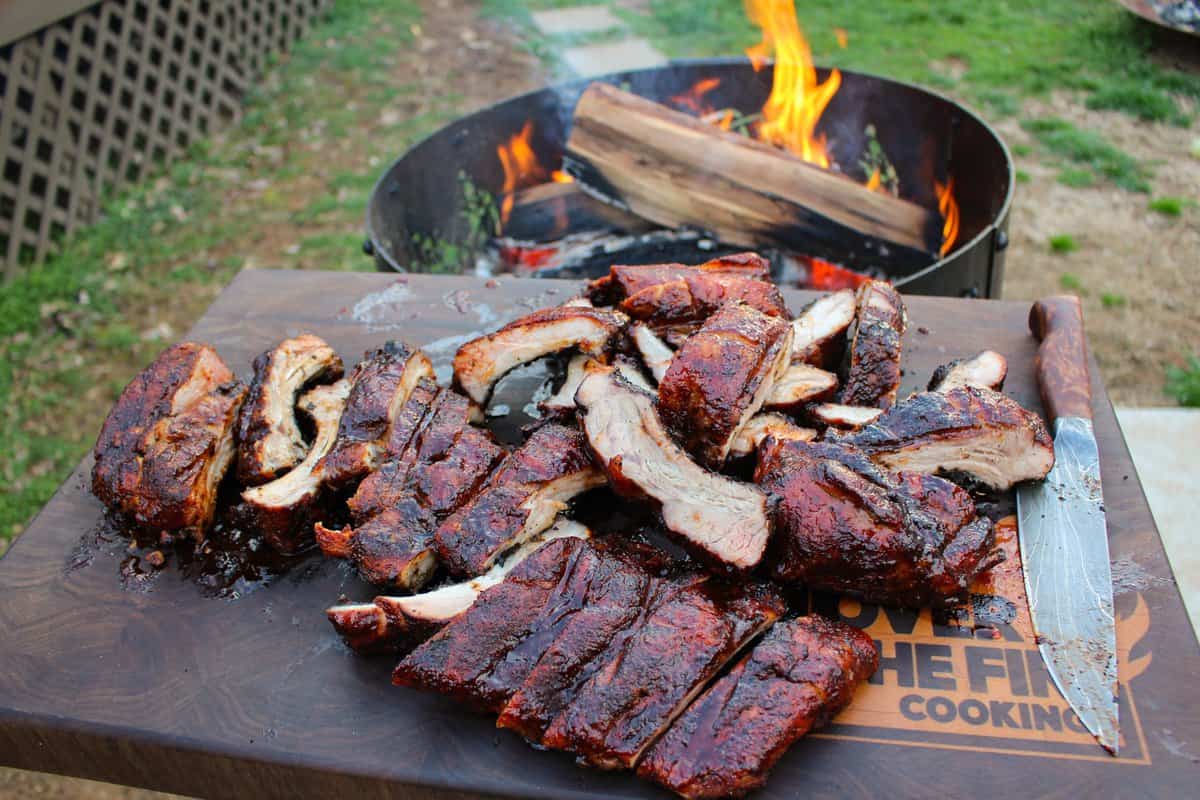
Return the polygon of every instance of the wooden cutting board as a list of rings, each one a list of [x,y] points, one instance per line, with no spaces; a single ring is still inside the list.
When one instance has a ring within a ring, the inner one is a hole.
[[[467,714],[450,701],[390,686],[391,658],[358,658],[340,644],[321,612],[341,595],[370,596],[344,564],[308,557],[267,585],[244,585],[220,598],[173,562],[152,578],[142,574],[120,540],[104,541],[99,503],[87,492],[89,457],[0,561],[0,764],[210,797],[431,796],[437,790],[577,798],[667,796],[630,775],[581,769],[563,754],[536,752],[488,718]],[[818,596],[813,605],[864,626],[881,644],[885,666],[834,724],[797,745],[781,762],[761,797],[836,796],[1191,796],[1200,773],[1200,653],[1110,404],[1097,380],[1094,393],[1116,589],[1120,658],[1122,755],[1111,759],[1081,731],[1047,677],[1029,633],[1016,562],[980,591],[971,609],[932,617]],[[232,367],[246,377],[253,357],[282,337],[308,331],[324,336],[351,362],[389,337],[424,345],[443,371],[459,342],[537,307],[561,302],[578,290],[573,282],[250,270],[237,276],[188,336],[213,343]],[[904,392],[923,386],[937,364],[990,347],[1010,358],[1006,391],[1028,407],[1040,408],[1030,364],[1036,345],[1026,328],[1026,303],[910,297]],[[516,380],[498,401],[520,410],[533,383]],[[812,294],[786,292],[793,311]]]

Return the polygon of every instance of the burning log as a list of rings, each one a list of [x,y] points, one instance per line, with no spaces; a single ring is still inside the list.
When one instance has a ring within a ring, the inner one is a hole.
[[[572,131],[567,144],[563,168],[589,193],[670,229],[688,226],[709,231],[723,242],[746,247],[773,246],[830,257],[852,266],[921,266],[934,262],[942,243],[942,221],[936,212],[886,193],[876,192],[771,145],[720,128],[606,84],[594,83],[585,91],[576,106]]]

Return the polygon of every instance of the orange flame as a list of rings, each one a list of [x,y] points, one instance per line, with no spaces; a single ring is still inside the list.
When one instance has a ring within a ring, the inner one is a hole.
[[[950,176],[945,185],[935,180],[935,189],[938,199],[938,208],[943,218],[943,241],[940,251],[940,256],[945,256],[951,249],[957,240],[959,229],[959,207],[953,193],[954,185],[954,177]]]
[[[569,174],[561,170],[554,170],[551,174],[551,178],[553,182],[562,183],[572,183],[575,179]]]
[[[865,184],[865,188],[872,191],[876,191],[880,190],[881,182],[880,169],[875,168]]]
[[[504,174],[500,212],[501,223],[507,223],[514,203],[514,194],[520,187],[546,182],[548,178],[555,182],[568,183],[574,180],[570,175],[560,170],[549,172],[539,163],[530,143],[533,132],[533,120],[526,122],[520,132],[512,136],[507,143],[499,146],[497,152]]]
[[[793,0],[746,0],[747,12],[752,22],[762,29],[763,41],[746,51],[756,71],[761,69],[772,52],[776,55],[772,91],[763,109],[763,121],[758,132],[759,138],[789,150],[808,162],[827,168],[831,165],[824,135],[816,135],[815,129],[826,107],[841,85],[841,74],[833,69],[825,83],[818,83],[810,48],[798,23]]]
[[[670,97],[670,101],[677,106],[688,110],[697,115],[705,114],[712,110],[711,106],[704,101],[704,96],[720,85],[720,79],[715,77],[701,79],[685,92]]]

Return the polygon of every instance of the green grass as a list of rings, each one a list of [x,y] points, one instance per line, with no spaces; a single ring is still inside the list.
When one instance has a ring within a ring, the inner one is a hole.
[[[1180,216],[1185,206],[1193,205],[1193,202],[1186,199],[1174,197],[1160,197],[1149,200],[1148,209],[1156,212],[1165,216],[1176,217]]]
[[[1072,273],[1061,273],[1059,280],[1060,287],[1065,290],[1075,292],[1081,294],[1086,294],[1086,290],[1080,278]]]
[[[1078,244],[1074,238],[1066,233],[1049,237],[1048,243],[1051,251],[1057,254],[1065,254],[1077,251],[1079,248]],[[1066,287],[1068,275],[1063,274],[1062,279],[1065,288],[1078,288],[1076,287]]]
[[[1070,186],[1083,186],[1102,178],[1109,180],[1121,188],[1136,192],[1149,192],[1152,173],[1149,167],[1111,144],[1096,132],[1079,129],[1067,121],[1052,117],[1022,121],[1022,127],[1035,138],[1045,151],[1063,162],[1064,168],[1058,179]]]
[[[1025,184],[1030,183],[1032,179],[1030,174],[1026,171],[1018,169],[1015,173],[1015,179],[1017,183]]]
[[[1169,93],[1158,87],[1138,84],[1116,84],[1099,88],[1086,99],[1087,108],[1102,110],[1116,110],[1125,112],[1145,121],[1167,122],[1180,127],[1188,127],[1191,123],[1191,117],[1182,111],[1176,101]]]
[[[1200,407],[1200,357],[1193,353],[1185,361],[1185,365],[1168,367],[1167,372],[1166,392],[1175,399],[1179,405],[1189,407]]]
[[[1100,296],[1102,306],[1107,309],[1111,309],[1125,306],[1127,303],[1127,299],[1123,294],[1117,293],[1104,292]]]

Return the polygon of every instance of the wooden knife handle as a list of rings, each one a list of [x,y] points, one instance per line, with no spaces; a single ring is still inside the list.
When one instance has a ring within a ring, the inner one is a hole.
[[[1092,418],[1089,368],[1084,335],[1082,311],[1079,299],[1074,296],[1053,296],[1036,301],[1031,310],[1029,322],[1031,331],[1041,342],[1035,360],[1035,367],[1044,406],[1050,423],[1060,417]]]

